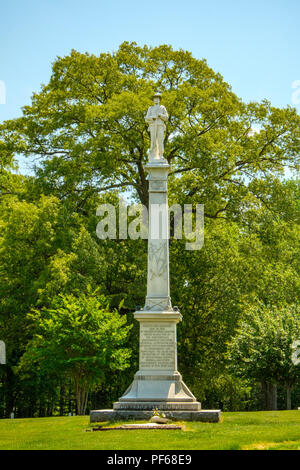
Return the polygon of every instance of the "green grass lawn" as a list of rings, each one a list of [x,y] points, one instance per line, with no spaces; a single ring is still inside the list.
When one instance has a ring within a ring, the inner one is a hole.
[[[221,423],[202,423],[190,422],[180,423],[184,426],[184,430],[149,430],[90,432],[89,417],[64,417],[0,420],[0,449],[63,449],[140,450],[144,449],[153,450],[226,449],[266,449],[300,449],[300,411],[280,411],[276,412],[247,412],[223,413]]]

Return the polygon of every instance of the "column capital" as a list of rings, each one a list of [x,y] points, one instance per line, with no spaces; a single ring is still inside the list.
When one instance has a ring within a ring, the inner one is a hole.
[[[146,171],[156,170],[157,169],[165,169],[169,170],[170,166],[167,160],[163,159],[165,160],[158,160],[155,162],[148,162],[144,167]]]

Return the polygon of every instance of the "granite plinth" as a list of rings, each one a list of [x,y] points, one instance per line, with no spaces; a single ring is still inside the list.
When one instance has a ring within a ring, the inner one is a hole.
[[[92,410],[90,413],[90,422],[92,423],[110,421],[142,420],[147,420],[151,418],[153,414],[153,411],[141,410],[124,410],[108,409],[106,410]],[[221,410],[201,410],[197,411],[175,410],[170,411],[164,410],[166,418],[176,421],[194,421],[216,423],[220,422],[221,414]]]
[[[175,402],[170,400],[169,401],[165,400],[164,401],[154,400],[150,401],[148,398],[148,400],[137,402],[139,401],[123,401],[115,402],[113,406],[114,410],[121,411],[132,411],[153,411],[154,409],[158,409],[162,411],[201,411],[201,405],[199,402],[179,401]]]

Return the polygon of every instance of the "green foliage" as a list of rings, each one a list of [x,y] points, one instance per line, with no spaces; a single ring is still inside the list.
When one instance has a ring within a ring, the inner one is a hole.
[[[229,353],[228,358],[231,363],[231,367],[235,374],[241,377],[251,377],[260,381],[265,381],[284,384],[293,385],[300,379],[300,367],[292,364],[292,343],[300,337],[300,313],[299,306],[286,306],[278,307],[266,306],[262,305],[256,306],[249,306],[247,310],[247,316],[242,322],[237,332],[229,346]]]
[[[109,312],[106,298],[89,292],[78,297],[71,295],[61,295],[53,299],[51,307],[40,310],[35,310],[27,316],[32,320],[36,332],[29,344],[20,362],[20,371],[29,369],[37,366],[44,373],[51,376],[55,375],[58,377],[69,376],[74,383],[78,409],[79,414],[84,414],[87,404],[87,393],[104,378],[106,369],[117,370],[122,370],[129,366],[128,360],[130,356],[129,348],[123,348],[130,326],[126,326],[126,317],[120,316],[116,310]]]
[[[146,204],[148,199],[147,183],[143,165],[146,161],[149,137],[144,119],[145,111],[151,103],[151,94],[158,86],[163,93],[163,99],[170,116],[167,130],[165,156],[172,165],[170,191],[189,199],[196,194],[206,205],[206,215],[213,218],[228,214],[237,214],[245,196],[255,194],[247,183],[254,178],[283,172],[284,166],[295,168],[299,162],[299,139],[300,119],[294,108],[277,109],[268,102],[244,104],[231,90],[230,86],[202,60],[196,60],[188,51],[174,51],[171,46],[140,47],[135,43],[124,42],[114,54],[102,53],[98,56],[72,51],[69,56],[55,59],[50,82],[32,96],[32,105],[23,107],[23,116],[0,125],[0,135],[4,154],[13,152],[36,157],[41,161],[36,170],[42,192],[55,194],[60,198],[68,198],[82,207],[91,195],[114,188],[133,191],[140,201]]]
[[[293,108],[279,109],[266,102],[245,104],[232,91],[229,85],[202,60],[195,59],[189,52],[173,50],[171,46],[143,47],[125,41],[114,54],[102,53],[98,56],[72,51],[70,55],[55,60],[51,80],[33,95],[31,105],[23,107],[23,116],[0,124],[0,336],[7,344],[8,364],[0,370],[0,416],[16,409],[22,416],[50,414],[72,408],[73,394],[70,390],[70,379],[49,364],[26,372],[20,361],[30,345],[43,315],[66,306],[52,304],[70,296],[74,303],[96,289],[108,300],[111,311],[124,301],[120,310],[132,327],[123,346],[132,349],[131,368],[125,376],[101,366],[95,376],[102,384],[95,386],[90,394],[92,407],[104,403],[108,406],[124,392],[138,366],[138,326],[131,316],[137,305],[143,305],[146,292],[147,244],[145,240],[98,240],[95,231],[97,223],[96,208],[102,201],[116,204],[121,191],[132,201],[148,202],[148,185],[144,171],[149,143],[149,136],[144,118],[153,91],[160,88],[170,116],[165,143],[165,156],[171,164],[169,179],[169,203],[205,204],[205,246],[199,251],[185,251],[184,241],[170,240],[171,301],[180,307],[184,320],[178,327],[179,368],[188,384],[200,400],[233,409],[245,409],[256,393],[254,379],[233,379],[233,371],[227,370],[226,349],[237,333],[237,326],[247,321],[258,299],[275,312],[281,311],[281,305],[300,304],[299,180],[283,180],[284,169],[299,169],[299,116]],[[35,162],[35,176],[27,177],[15,174],[15,156],[22,154]],[[41,317],[28,317],[30,311],[40,312]]]

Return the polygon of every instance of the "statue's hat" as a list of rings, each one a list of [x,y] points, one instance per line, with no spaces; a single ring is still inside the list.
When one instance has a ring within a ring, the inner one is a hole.
[[[161,98],[162,96],[162,94],[158,91],[157,91],[153,94],[152,98],[158,97]]]

